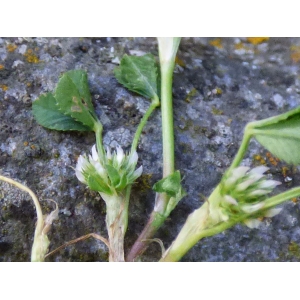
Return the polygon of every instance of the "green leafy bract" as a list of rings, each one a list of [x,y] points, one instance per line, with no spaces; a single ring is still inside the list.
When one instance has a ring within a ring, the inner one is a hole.
[[[59,109],[55,98],[51,92],[46,94],[42,95],[35,101],[33,103],[32,107],[34,116],[38,123],[43,126],[50,129],[66,131],[68,130],[87,131],[91,130],[90,128],[75,120],[71,117],[62,113]]]
[[[300,107],[284,114],[263,120],[255,122],[250,123],[248,127],[250,131],[260,144],[280,159],[292,164],[300,164]]]
[[[173,197],[177,194],[181,187],[181,178],[180,173],[179,171],[175,171],[175,172],[164,178],[154,184],[153,189],[155,191],[159,193],[166,193],[170,196]]]
[[[155,191],[159,193],[166,193],[170,198],[166,208],[164,212],[163,213],[163,214],[166,218],[176,206],[181,199],[186,195],[186,193],[182,187],[181,184],[181,176],[179,171],[178,170],[173,173],[154,184],[153,189]]]
[[[153,99],[158,98],[158,69],[156,61],[153,55],[149,54],[145,54],[147,55],[136,57],[138,56],[132,56],[124,55],[120,63],[120,66],[115,68],[114,72],[117,80],[123,85],[130,90],[139,94],[149,99]]]
[[[92,130],[94,130],[97,119],[91,100],[90,92],[89,91],[86,72],[81,70],[72,70],[64,74],[59,81],[55,91],[55,96],[60,110],[67,115],[79,121]]]

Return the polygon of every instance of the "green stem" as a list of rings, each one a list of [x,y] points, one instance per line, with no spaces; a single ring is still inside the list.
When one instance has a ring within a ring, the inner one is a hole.
[[[173,117],[172,94],[172,84],[173,78],[174,62],[165,62],[161,67],[161,103],[162,125],[163,153],[163,177],[166,177],[174,172],[174,163],[175,159],[174,150],[174,138]]]
[[[98,153],[99,153],[101,158],[105,161],[105,157],[106,157],[104,149],[103,144],[102,136],[103,128],[102,124],[99,122],[97,122],[94,129],[96,137],[96,142]]]
[[[174,172],[175,168],[174,141],[173,111],[172,102],[172,89],[173,73],[175,64],[174,61],[169,61],[161,63],[161,103],[162,125],[163,153],[163,177],[166,177]],[[149,243],[144,241],[152,238],[156,232],[162,225],[166,218],[164,214],[170,197],[165,192],[158,195],[156,203],[159,210],[154,209],[144,229],[132,247],[127,257],[127,261],[133,261],[147,249]]]
[[[158,97],[157,97],[153,99],[150,105],[140,122],[136,131],[132,144],[131,148],[131,152],[136,151],[139,139],[141,135],[143,129],[152,113],[160,104]]]
[[[268,209],[278,205],[288,200],[299,196],[300,194],[300,187],[297,187],[282,193],[274,196],[263,201],[264,205],[263,209]]]
[[[239,149],[231,165],[228,169],[227,172],[229,172],[233,169],[239,166],[247,150],[252,136],[252,132],[248,128],[248,126],[246,126],[243,138]]]

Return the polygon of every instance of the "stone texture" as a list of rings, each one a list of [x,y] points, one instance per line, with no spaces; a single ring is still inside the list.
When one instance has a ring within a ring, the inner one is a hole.
[[[33,118],[31,104],[42,93],[53,90],[61,74],[68,70],[81,68],[88,72],[90,88],[97,114],[104,125],[104,143],[113,146],[120,145],[128,150],[138,123],[148,105],[148,101],[129,92],[119,85],[113,75],[113,69],[124,53],[150,53],[157,55],[156,40],[149,38],[1,38],[0,43],[0,173],[26,184],[38,195],[45,213],[52,209],[51,199],[57,201],[60,209],[59,220],[55,221],[50,234],[51,250],[72,239],[93,232],[106,236],[104,203],[96,193],[88,191],[75,177],[73,169],[80,154],[88,152],[95,141],[93,133],[65,133],[48,130],[39,126]],[[300,62],[300,38],[272,38],[258,43],[242,38],[183,38],[178,55],[179,60],[174,77],[174,112],[176,139],[176,165],[184,177],[183,184],[188,194],[179,204],[157,235],[168,246],[175,237],[189,213],[199,206],[210,193],[230,164],[238,147],[246,123],[285,112],[300,105],[300,82],[298,77]],[[201,241],[184,257],[183,261],[298,261],[300,257],[300,216],[298,199],[284,203],[284,210],[277,216],[267,221],[258,229],[250,229],[239,225],[219,235]],[[29,196],[4,183],[0,183],[0,261],[29,261],[35,223],[35,212]],[[162,169],[160,112],[156,111],[144,130],[138,150],[140,162],[144,165],[144,174],[133,188],[128,232],[125,245],[128,249],[142,229],[153,207],[154,197],[151,187],[160,178]],[[277,161],[253,140],[243,164],[253,166],[263,163],[271,168],[270,176],[283,182],[278,191],[299,185],[299,169]],[[89,240],[68,247],[48,258],[47,261],[106,261],[108,257],[107,248],[99,241]],[[160,256],[160,248],[155,242],[142,257],[142,261],[157,261]]]

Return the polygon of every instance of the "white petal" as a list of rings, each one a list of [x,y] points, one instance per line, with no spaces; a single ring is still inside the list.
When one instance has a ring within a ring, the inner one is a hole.
[[[245,166],[240,166],[240,167],[233,169],[231,173],[227,179],[224,183],[225,186],[230,187],[236,183],[236,181],[243,177],[250,168]]]
[[[220,210],[219,216],[221,220],[225,222],[229,220],[229,216],[221,211]]]
[[[269,168],[264,166],[259,166],[254,168],[248,173],[251,174],[262,174],[269,170]]]
[[[136,170],[135,171],[133,174],[133,176],[136,180],[136,178],[140,177],[143,171],[143,167],[141,166]]]
[[[86,169],[87,165],[88,165],[88,161],[87,160],[84,156],[80,155],[77,162],[76,167],[77,170],[81,171],[85,169]]]
[[[266,212],[264,216],[267,217],[271,218],[272,217],[280,213],[282,209],[283,208],[273,208],[267,211]]]
[[[95,144],[92,148],[92,157],[94,161],[98,161],[99,159],[98,153],[96,149],[96,145]]]
[[[264,177],[266,176],[262,174],[253,173],[249,175],[249,179],[251,179],[255,182],[259,180]]]
[[[134,151],[134,152],[130,154],[130,157],[128,163],[129,165],[133,165],[135,166],[138,160],[138,155],[136,151]]]
[[[248,194],[250,198],[251,197],[256,196],[260,196],[265,195],[271,192],[271,190],[267,190],[259,189],[257,190],[256,190]]]
[[[105,177],[106,176],[106,172],[105,170],[99,162],[97,162],[93,164],[95,168],[96,169],[98,174],[102,177]]]
[[[251,179],[249,179],[237,185],[236,190],[241,192],[242,191],[246,190],[249,186],[255,182],[255,180]]]
[[[238,202],[235,200],[237,199],[235,199],[229,195],[225,195],[224,198],[225,202],[230,203],[228,204],[238,205]]]
[[[125,156],[124,153],[123,149],[121,147],[117,147],[117,156],[116,158],[119,165],[121,164]]]
[[[247,219],[249,220],[245,220],[243,221],[246,226],[253,229],[254,228],[258,228],[261,223],[261,221],[257,219]]]
[[[111,160],[112,156],[111,152],[110,147],[105,148],[107,149],[106,152],[107,152],[106,157],[107,155],[107,159]]]
[[[264,207],[264,203],[260,202],[261,203],[254,204],[250,205],[252,204],[247,204],[242,206],[241,209],[246,213],[252,213],[257,211]]]
[[[238,178],[236,179],[243,177],[250,168],[245,166],[242,166],[238,167],[232,170],[231,175],[232,176]]]
[[[79,181],[81,181],[81,182],[86,184],[86,183],[85,179],[83,175],[80,171],[76,169],[75,172],[76,175]]]
[[[278,185],[282,184],[281,182],[273,180],[266,180],[262,182],[259,186],[260,189],[272,189],[276,187]]]

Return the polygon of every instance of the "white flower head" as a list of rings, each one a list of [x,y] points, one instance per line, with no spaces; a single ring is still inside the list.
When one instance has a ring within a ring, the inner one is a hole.
[[[91,156],[81,155],[78,159],[75,171],[77,178],[83,183],[88,185],[93,190],[110,195],[116,192],[120,192],[135,181],[142,173],[142,166],[135,170],[136,164],[138,159],[138,155],[135,151],[127,155],[120,146],[112,153],[109,147],[107,148],[106,157],[100,157],[95,145],[91,148]]]

